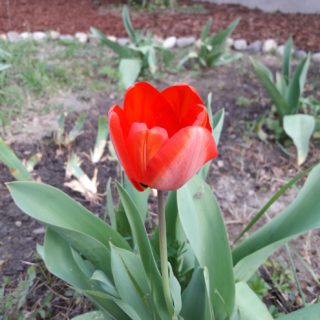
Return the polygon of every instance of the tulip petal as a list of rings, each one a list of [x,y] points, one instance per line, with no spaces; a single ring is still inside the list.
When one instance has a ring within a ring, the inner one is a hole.
[[[179,84],[171,86],[165,89],[162,93],[167,99],[171,103],[171,107],[174,111],[179,120],[179,126],[180,128],[191,125],[197,125],[205,127],[209,130],[211,129],[206,109],[203,102],[201,98],[193,87],[186,84]]]
[[[145,123],[133,123],[129,131],[126,143],[130,157],[132,163],[134,168],[134,173],[133,177],[139,184],[147,185],[145,178],[147,174],[147,166],[150,160],[157,154],[159,150],[164,144],[168,139],[168,135],[165,129],[158,127],[148,129]]]
[[[176,116],[172,109],[170,104],[164,96],[156,88],[145,82],[138,82],[127,90],[124,100],[124,112],[128,123],[140,122],[146,124],[148,128],[159,127],[165,128],[169,136],[172,136],[178,129]]]
[[[123,111],[120,107],[116,105],[111,108],[109,112],[109,120],[110,136],[116,152],[119,159],[128,177],[133,184],[139,191],[143,191],[145,189],[135,182],[133,178],[134,174],[134,169],[125,143],[124,130],[122,126]]]
[[[179,188],[185,183],[208,161],[216,157],[218,154],[217,148],[213,138],[211,132],[205,128],[197,126],[190,126],[180,130],[180,131],[167,141],[155,156],[150,161],[147,169],[148,175],[146,183],[149,187],[161,190],[174,190]]]

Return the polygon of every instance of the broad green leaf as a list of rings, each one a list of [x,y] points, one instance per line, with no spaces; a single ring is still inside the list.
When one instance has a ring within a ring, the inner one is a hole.
[[[118,292],[122,300],[130,303],[130,306],[134,309],[141,319],[153,319],[152,311],[155,311],[150,301],[151,293],[143,266],[138,256],[129,251],[118,248],[114,246],[111,246],[111,261],[113,277]]]
[[[320,319],[320,303],[316,303],[312,305],[309,305],[294,312],[278,317],[277,320],[316,320]]]
[[[142,67],[142,63],[141,59],[137,58],[126,58],[120,60],[119,69],[121,80],[126,89],[132,85],[134,84],[134,83],[137,79],[140,73]]]
[[[103,312],[97,311],[92,311],[72,318],[72,320],[109,320]]]
[[[96,289],[96,288],[81,270],[75,260],[72,250],[68,244],[59,234],[48,228],[46,234],[44,244],[44,253],[45,263],[49,271],[72,286],[84,293],[98,306],[112,319],[119,319],[130,320],[113,301],[108,299],[102,299],[98,297],[94,297],[85,291],[90,290]]]
[[[24,165],[15,154],[11,148],[0,138],[0,161],[4,163],[8,168],[10,172],[15,179],[23,181],[28,180],[33,180],[31,175],[28,171]]]
[[[116,186],[118,187],[119,195],[127,217],[135,243],[139,250],[139,252],[145,271],[150,282],[151,288],[153,292],[156,305],[161,316],[163,320],[170,318],[167,309],[166,303],[164,299],[162,285],[161,276],[152,251],[151,245],[149,240],[142,220],[138,210],[134,203],[125,189],[119,184]]]
[[[182,307],[181,288],[179,281],[178,281],[173,272],[170,263],[169,264],[169,283],[172,300],[174,305],[175,314],[177,317],[180,313]]]
[[[191,280],[186,288],[183,292],[182,297],[182,309],[181,314],[184,320],[195,320],[193,319],[202,320],[212,320],[212,318],[208,312],[209,309],[208,304],[211,304],[208,294],[205,280],[204,269],[198,267],[193,273]]]
[[[100,43],[106,45],[116,53],[118,54],[121,59],[137,57],[137,52],[132,49],[129,48],[121,45],[116,42],[111,40],[106,37],[104,33],[95,28],[91,27],[90,30],[93,36],[100,40]]]
[[[201,33],[200,38],[202,42],[205,42],[208,37],[212,26],[212,21],[213,23],[212,19],[209,19],[203,28]]]
[[[299,166],[304,163],[307,157],[309,149],[309,142],[312,135],[314,131],[315,125],[315,120],[313,116],[304,114],[297,114],[293,115],[288,115],[284,117],[283,122],[283,127],[286,133],[293,141],[296,147],[297,151],[297,160]]]
[[[236,284],[236,315],[233,317],[240,320],[273,320],[273,318],[269,312],[266,306],[257,296],[245,282],[240,282]]]
[[[302,60],[299,65],[291,81],[290,81],[287,93],[287,98],[289,109],[289,113],[291,114],[295,114],[299,111],[300,101],[301,98],[304,90],[304,87],[311,59],[310,54]]]
[[[235,265],[244,258],[256,252],[259,254],[259,250],[278,242],[284,240],[288,241],[290,239],[315,228],[320,227],[320,187],[320,166],[319,164],[313,168],[303,187],[296,198],[280,213],[268,223],[239,244],[233,251],[233,260]]]
[[[272,81],[272,73],[267,67],[253,59],[250,59],[253,66],[257,75],[260,80],[261,83],[265,89],[268,93],[272,101],[276,107],[278,112],[280,116],[283,116],[289,112],[289,107],[286,100],[285,99],[280,93]]]
[[[122,14],[122,19],[126,30],[129,37],[132,42],[133,43],[137,45],[138,43],[138,37],[136,32],[133,27],[129,14],[129,11],[127,6],[126,5],[123,7]]]
[[[210,187],[197,175],[177,191],[177,197],[179,216],[182,226],[200,266],[208,269],[210,289],[210,297],[217,320],[229,316],[233,313],[235,291],[230,248],[220,209]]]
[[[293,42],[291,36],[286,43],[285,46],[283,58],[282,70],[282,74],[284,78],[286,85],[287,83],[288,85],[291,74],[291,59],[293,47]]]
[[[115,298],[119,298],[119,296],[113,284],[103,271],[99,270],[95,270],[90,278],[90,281],[94,281],[98,282],[104,291],[108,294],[115,297]]]

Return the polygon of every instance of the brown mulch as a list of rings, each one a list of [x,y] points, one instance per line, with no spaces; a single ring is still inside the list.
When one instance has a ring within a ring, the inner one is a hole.
[[[289,36],[293,36],[295,42],[298,48],[315,51],[320,51],[320,15],[292,14],[284,14],[279,12],[267,13],[257,10],[248,9],[238,5],[220,5],[202,2],[192,2],[185,0],[180,2],[176,10],[163,9],[155,10],[136,10],[133,15],[134,27],[151,29],[155,34],[162,36],[168,36],[172,35],[181,36],[191,35],[198,36],[206,20],[210,17],[214,19],[213,31],[225,27],[237,17],[241,17],[241,22],[234,34],[234,38],[244,38],[250,41],[272,38],[284,43]],[[120,6],[126,2],[119,0],[108,1],[98,0],[53,0],[49,1],[39,0],[1,0],[0,5],[0,33],[11,31],[46,31],[52,29],[68,34],[80,31],[87,32],[92,25],[110,35],[121,36],[126,36],[122,23]]]

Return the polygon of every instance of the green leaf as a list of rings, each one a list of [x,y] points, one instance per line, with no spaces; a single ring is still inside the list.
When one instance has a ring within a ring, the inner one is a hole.
[[[236,284],[236,309],[237,319],[242,320],[273,320],[273,318],[269,312],[266,306],[257,296],[245,282],[240,282]]]
[[[99,39],[100,43],[106,45],[116,53],[118,54],[121,59],[128,58],[132,58],[137,56],[137,52],[134,50],[127,47],[121,45],[114,41],[108,39],[102,32],[95,28],[91,27],[90,30],[93,36]]]
[[[142,220],[138,210],[134,203],[125,189],[119,184],[116,186],[118,187],[119,195],[127,217],[135,243],[138,247],[143,266],[151,285],[152,290],[154,295],[155,302],[162,319],[164,320],[170,318],[166,305],[163,294],[163,290],[162,285],[161,276],[152,251],[151,245],[149,240]]]
[[[200,38],[202,42],[205,42],[208,37],[212,26],[212,21],[213,23],[212,19],[209,19],[203,28],[201,33]]]
[[[99,311],[92,311],[72,318],[72,320],[109,320],[104,313]]]
[[[251,58],[251,62],[257,75],[260,80],[261,83],[265,89],[268,93],[272,101],[276,107],[279,114],[282,117],[289,112],[289,106],[287,102],[283,96],[280,93],[275,85],[273,84],[272,79],[272,73],[267,67]]]
[[[310,305],[296,311],[289,314],[284,315],[277,318],[277,320],[316,320],[320,318],[319,316],[320,314],[320,305],[319,303],[315,303],[317,304]]]
[[[293,47],[293,42],[291,36],[286,43],[285,45],[283,59],[282,70],[282,74],[284,77],[285,83],[288,84],[289,84],[289,80],[291,76],[291,59]]]
[[[67,145],[71,144],[82,132],[81,133],[85,120],[86,116],[85,113],[81,113],[77,119],[74,126],[71,130],[67,135],[65,139],[64,144]]]
[[[126,59],[121,59],[120,62],[119,67],[120,77],[122,82],[126,89],[129,87],[134,84],[134,83],[137,79],[141,71],[142,67],[142,63],[141,59],[137,58],[130,58]]]
[[[98,133],[96,139],[95,146],[93,151],[91,154],[91,159],[92,163],[96,163],[99,162],[103,155],[107,141],[108,132],[107,117],[105,116],[100,116],[98,122]]]
[[[116,289],[113,284],[108,278],[103,271],[99,270],[95,270],[92,275],[90,279],[90,281],[95,281],[99,283],[103,290],[104,291],[108,294],[115,297],[115,298],[119,298],[118,291],[117,293]]]
[[[208,295],[205,278],[204,272],[204,268],[197,268],[193,273],[192,277],[188,285],[184,291],[182,295],[182,309],[181,314],[184,320],[195,320],[193,319],[202,320],[210,320],[214,319],[208,311],[211,303]]]
[[[169,264],[169,283],[172,300],[174,305],[175,314],[177,317],[180,313],[182,306],[181,291],[181,287],[179,282],[175,276],[172,270],[170,263]]]
[[[256,252],[259,254],[259,250],[273,244],[280,243],[274,249],[282,245],[282,241],[286,242],[292,238],[315,228],[320,227],[320,188],[318,187],[320,183],[320,165],[316,165],[309,175],[303,187],[294,201],[291,202],[290,205],[268,223],[266,224],[253,234],[239,244],[233,251],[233,260],[235,265],[244,258]]]
[[[149,298],[152,296],[148,283],[147,277],[140,259],[138,256],[129,251],[118,248],[114,246],[111,246],[111,261],[113,276],[118,293],[123,301],[130,302],[130,306],[134,309],[141,319],[153,319],[151,311],[155,311]]]
[[[300,100],[302,96],[306,79],[308,70],[309,68],[311,56],[310,55],[310,54],[302,60],[297,68],[292,80],[290,82],[288,88],[287,94],[287,98],[289,109],[289,113],[291,114],[295,114],[298,112],[300,104]]]
[[[4,163],[8,168],[10,172],[15,179],[23,181],[28,180],[33,180],[31,174],[29,173],[24,165],[15,154],[11,148],[0,138],[0,161]]]
[[[111,182],[111,178],[109,178],[107,184],[106,192],[107,192],[106,198],[107,202],[105,209],[106,213],[109,217],[111,225],[111,227],[115,230],[117,230],[117,222],[114,208],[114,204],[112,195]]]
[[[216,200],[209,186],[197,175],[177,191],[177,197],[179,216],[182,226],[196,257],[199,263],[200,267],[206,267],[208,271],[210,283],[210,297],[216,317],[219,319],[231,315],[234,307],[234,299],[235,291],[233,275],[231,253],[227,236],[220,210]]]
[[[309,142],[315,128],[315,120],[313,116],[304,114],[297,114],[293,115],[288,115],[284,117],[283,122],[283,126],[286,133],[293,141],[296,147],[297,151],[297,160],[299,166],[304,163],[307,157],[309,149]]]
[[[134,43],[136,46],[138,43],[138,37],[137,33],[134,29],[129,15],[128,7],[126,5],[123,7],[122,14],[123,23],[124,25],[126,30],[129,37],[133,44]]]
[[[215,113],[212,119],[212,121],[213,135],[217,146],[218,146],[220,139],[221,134],[223,127],[225,114],[225,110],[223,108]]]

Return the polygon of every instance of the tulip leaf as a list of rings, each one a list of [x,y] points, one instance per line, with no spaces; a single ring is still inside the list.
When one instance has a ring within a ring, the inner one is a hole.
[[[98,297],[94,297],[89,293],[86,292],[96,287],[93,286],[89,279],[83,272],[75,260],[74,252],[65,240],[57,233],[50,228],[48,228],[46,234],[44,242],[44,261],[48,270],[56,276],[68,283],[85,294],[99,306],[101,310],[105,312],[110,319],[123,319],[130,320],[112,300],[106,299],[102,299]]]
[[[70,320],[107,320],[106,316],[103,312],[97,311],[92,311],[87,313],[86,313],[75,317]]]
[[[314,320],[319,319],[320,311],[320,303],[315,303],[317,304],[309,305],[294,312],[278,317],[277,320]]]
[[[284,117],[283,122],[283,126],[286,133],[293,141],[296,147],[298,156],[298,166],[304,163],[307,157],[309,149],[309,142],[315,128],[315,120],[313,116],[304,114],[296,114],[294,115],[288,115]]]
[[[0,161],[4,163],[8,168],[11,174],[15,179],[23,181],[29,180],[33,180],[31,174],[30,174],[25,166],[20,160],[9,146],[0,138]]]
[[[171,266],[169,262],[169,283],[172,299],[174,306],[175,314],[176,316],[179,315],[182,307],[181,291],[181,287],[179,282],[175,276],[174,274]]]
[[[213,134],[217,147],[219,144],[220,138],[223,127],[224,121],[225,113],[224,109],[221,109],[213,115],[212,122]]]
[[[236,284],[236,315],[233,317],[240,320],[273,320],[273,318],[269,312],[266,306],[245,282],[240,282]]]
[[[150,313],[152,310],[152,304],[149,300],[152,295],[150,290],[145,272],[143,266],[139,257],[132,252],[115,247],[116,246],[111,246],[111,261],[113,276],[118,293],[123,301],[128,301],[132,307],[137,313],[141,319],[151,319],[154,317]]]
[[[130,197],[127,191],[119,184],[117,185],[121,202],[123,206],[129,223],[134,241],[139,250],[140,255],[144,269],[150,282],[154,294],[154,298],[156,302],[159,313],[161,315],[161,319],[165,320],[170,318],[164,298],[163,293],[161,277],[159,270],[154,257],[151,245],[149,240],[142,220],[138,210],[136,206]]]
[[[224,224],[218,204],[209,186],[197,175],[177,191],[177,199],[179,215],[182,226],[200,266],[208,269],[210,294],[210,297],[213,307],[217,319],[224,319],[232,314],[234,306],[235,290],[232,265],[231,252]]]
[[[120,60],[119,69],[119,71],[121,79],[122,84],[124,85],[126,89],[132,85],[134,84],[138,77],[142,68],[142,63],[141,59],[137,58],[126,58]]]
[[[285,83],[288,84],[291,74],[291,59],[293,47],[293,41],[291,36],[286,43],[285,45],[283,58],[282,73],[284,77]]]
[[[215,318],[210,315],[211,304],[206,285],[205,277],[204,273],[205,269],[201,268],[197,268],[193,273],[191,280],[186,288],[183,292],[182,297],[182,309],[181,314],[184,320],[195,320],[193,319],[202,320],[211,320]]]
[[[108,278],[103,271],[99,270],[95,270],[92,275],[90,279],[90,281],[94,281],[98,282],[106,293],[110,295],[116,297],[114,298],[119,298],[119,296],[112,282]]]
[[[257,258],[253,255],[263,256],[263,249],[274,244],[274,250],[291,239],[292,238],[304,233],[315,228],[320,227],[320,190],[318,187],[320,183],[320,165],[318,164],[310,173],[303,187],[296,198],[290,204],[290,205],[268,223],[263,226],[233,249],[233,260],[235,265],[245,258],[251,256],[249,260]],[[273,250],[269,250],[271,255]]]

